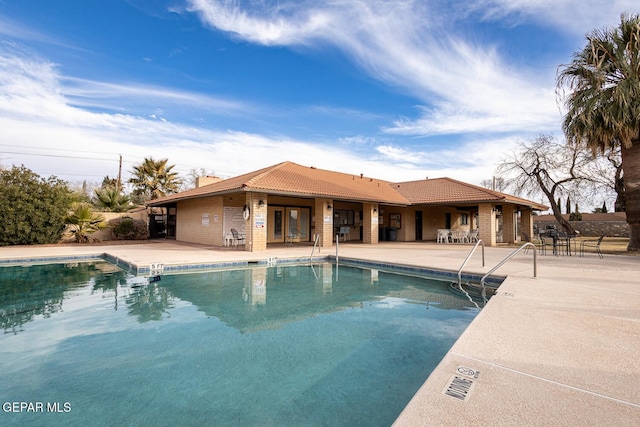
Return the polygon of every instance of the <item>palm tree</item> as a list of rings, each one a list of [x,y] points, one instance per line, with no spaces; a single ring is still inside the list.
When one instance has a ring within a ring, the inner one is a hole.
[[[181,184],[178,174],[171,171],[175,165],[167,166],[168,158],[156,161],[152,157],[145,158],[142,164],[135,166],[132,172],[132,176],[129,180],[135,187],[133,194],[137,196],[141,196],[143,200],[155,199],[178,191]]]
[[[94,190],[95,195],[94,200],[94,204],[96,207],[105,211],[118,212],[126,212],[131,207],[130,198],[128,195],[121,194],[115,186],[108,186]]]
[[[72,206],[72,210],[66,217],[64,222],[70,226],[70,231],[74,234],[76,242],[80,243],[92,241],[89,235],[105,227],[105,218],[103,215],[94,213],[89,203],[74,203]]]
[[[563,123],[563,129],[570,144],[583,144],[596,152],[606,153],[610,148],[621,151],[626,201],[627,221],[630,227],[630,240],[627,250],[640,251],[640,15],[630,15],[622,14],[620,26],[610,29],[596,30],[587,35],[587,44],[583,50],[575,53],[571,63],[561,67],[557,80],[558,94],[564,95],[564,89],[568,88],[570,92],[563,100],[567,110]]]

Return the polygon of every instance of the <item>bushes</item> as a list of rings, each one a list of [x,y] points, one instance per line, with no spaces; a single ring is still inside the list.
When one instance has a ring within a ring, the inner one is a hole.
[[[112,236],[114,240],[145,240],[149,238],[149,233],[147,225],[143,220],[134,219],[129,217],[123,217],[111,221],[110,224],[112,227]]]
[[[41,177],[23,166],[0,171],[0,212],[2,212],[2,221],[0,221],[0,246],[42,244],[54,243],[59,240],[65,229],[65,217],[71,202],[71,194],[65,182],[54,177],[47,179]]]

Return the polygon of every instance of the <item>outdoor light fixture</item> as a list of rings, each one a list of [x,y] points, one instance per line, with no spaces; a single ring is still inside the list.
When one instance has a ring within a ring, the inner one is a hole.
[[[328,210],[332,210],[332,205],[331,204],[327,204],[327,208]]]
[[[262,200],[259,200],[259,207],[263,207],[265,204],[266,203]]]
[[[373,211],[374,214],[377,213],[377,208],[374,208]]]

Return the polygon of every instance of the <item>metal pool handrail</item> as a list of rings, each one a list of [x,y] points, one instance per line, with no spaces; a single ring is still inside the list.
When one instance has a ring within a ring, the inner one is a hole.
[[[487,277],[503,265],[524,248],[528,246],[533,247],[533,278],[537,277],[537,262],[536,247],[532,242],[527,242],[514,251],[493,268],[484,276],[482,278],[480,283],[482,288],[484,289],[484,283]]]
[[[316,246],[317,246],[319,239],[320,235],[318,234],[317,233],[314,239],[314,244],[310,257],[310,262],[312,262],[312,258],[314,254]],[[318,247],[319,252],[320,252],[320,248]]]
[[[466,258],[458,271],[458,287],[462,286],[461,285],[461,276],[462,270],[474,252],[480,243],[481,245],[482,243],[482,267],[486,266],[485,265],[485,247],[484,243],[482,239],[479,239]]]
[[[337,234],[336,237],[336,263],[338,263],[339,257],[338,258],[339,242],[339,234]]]

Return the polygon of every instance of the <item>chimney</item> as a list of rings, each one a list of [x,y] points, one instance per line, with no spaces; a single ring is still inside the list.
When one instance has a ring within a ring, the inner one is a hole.
[[[215,176],[201,176],[196,178],[196,188],[199,188],[203,186],[208,185],[222,181],[223,179],[219,177]]]

